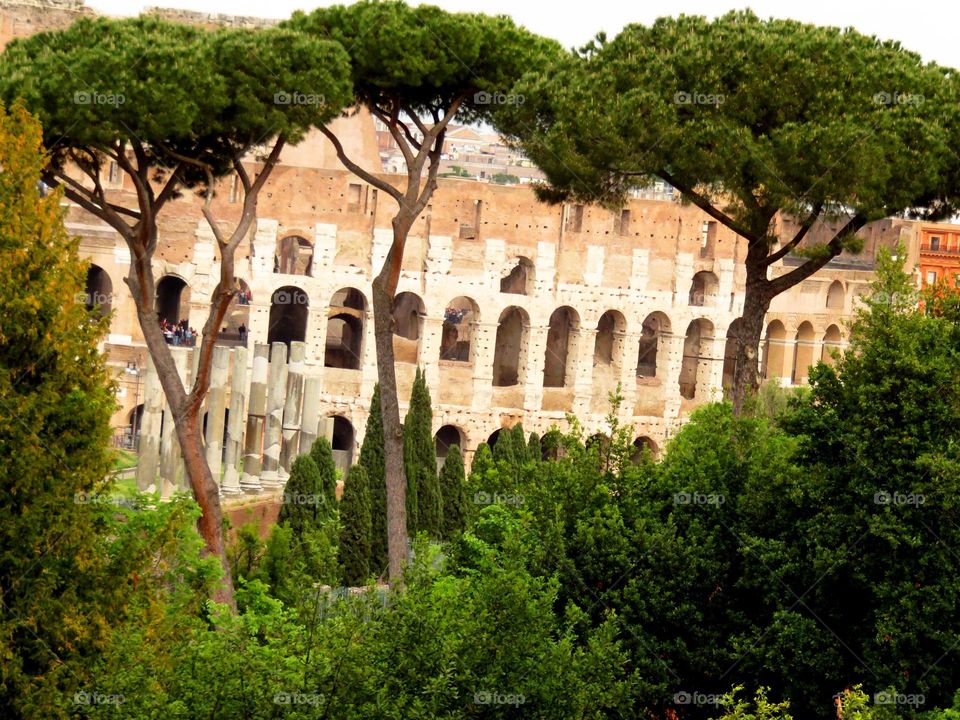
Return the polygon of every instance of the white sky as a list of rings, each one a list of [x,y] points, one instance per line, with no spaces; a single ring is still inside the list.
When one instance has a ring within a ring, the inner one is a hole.
[[[751,8],[761,17],[791,18],[820,25],[851,26],[861,32],[899,41],[907,48],[919,52],[925,59],[960,68],[960,4],[953,0],[772,0],[677,0],[658,2],[637,0],[429,0],[431,4],[453,11],[470,11],[509,15],[532,31],[558,39],[567,47],[584,45],[598,30],[613,35],[629,22],[649,23],[658,16],[686,14],[719,15],[732,9]],[[87,4],[103,13],[114,15],[135,15],[148,5],[237,15],[284,18],[297,9],[308,11],[319,6],[334,4],[325,0],[151,0],[87,0]]]

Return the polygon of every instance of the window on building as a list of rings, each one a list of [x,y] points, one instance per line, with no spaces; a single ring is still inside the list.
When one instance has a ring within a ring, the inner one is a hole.
[[[348,212],[359,212],[361,209],[361,193],[362,189],[360,184],[350,183],[348,190],[348,206],[347,208]]]
[[[927,272],[926,277],[926,284],[935,284],[937,280],[937,272],[932,270]]]
[[[930,251],[936,251],[940,250],[941,238],[938,236],[932,236],[930,239]]]
[[[620,211],[619,215],[615,215],[614,222],[614,232],[622,236],[628,235],[630,227],[630,210],[624,209]]]
[[[579,204],[568,206],[568,212],[566,220],[565,229],[568,232],[581,232],[582,228],[583,210],[583,205]]]
[[[121,182],[120,170],[118,164],[114,161],[110,160],[108,167],[108,182],[112,184],[117,184]]]

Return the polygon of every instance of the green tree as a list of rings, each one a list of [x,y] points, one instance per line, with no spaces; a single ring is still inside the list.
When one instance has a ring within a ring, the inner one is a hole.
[[[450,445],[440,473],[440,487],[443,503],[441,538],[450,540],[465,529],[468,512],[464,467],[461,453],[458,445]]]
[[[367,475],[371,514],[371,534],[370,571],[378,575],[386,569],[388,564],[387,531],[387,510],[383,428],[379,384],[375,384],[363,442],[360,451],[358,464],[364,467]]]
[[[318,490],[322,495],[324,501],[323,508],[328,514],[333,513],[337,506],[336,494],[337,470],[330,442],[324,437],[320,437],[314,442],[309,455],[319,470],[320,484]]]
[[[519,184],[520,180],[518,176],[508,173],[497,173],[491,176],[490,182],[494,184],[503,185],[512,185]]]
[[[535,431],[530,433],[529,439],[527,445],[527,453],[529,459],[535,462],[541,461],[542,457],[542,450],[540,437]]]
[[[746,394],[757,386],[759,344],[765,314],[773,298],[800,283],[844,251],[859,251],[862,243],[855,234],[868,222],[907,212],[943,217],[952,215],[959,176],[956,155],[944,149],[957,146],[960,126],[956,119],[957,85],[951,71],[930,64],[898,45],[846,29],[818,27],[791,20],[762,20],[746,10],[711,19],[693,16],[659,19],[648,27],[633,23],[609,42],[603,35],[578,53],[532,70],[513,91],[527,99],[493,118],[547,175],[551,186],[540,191],[543,199],[597,202],[617,208],[633,189],[660,178],[746,243],[741,257],[746,273],[743,315],[736,331],[737,356],[733,384],[734,408],[739,412]],[[789,264],[783,273],[770,268],[791,253],[801,262]]]
[[[408,558],[408,522],[405,516],[407,494],[393,346],[392,309],[408,234],[429,203],[435,189],[449,123],[487,121],[504,107],[489,100],[492,93],[505,93],[522,74],[548,53],[559,52],[559,46],[515,26],[509,17],[447,12],[430,5],[409,6],[397,0],[379,2],[365,1],[319,9],[308,15],[296,12],[288,25],[325,39],[334,39],[350,50],[355,105],[364,107],[385,126],[405,159],[406,177],[388,182],[376,168],[364,168],[352,159],[332,128],[319,127],[335,148],[339,159],[351,172],[397,202],[392,222],[393,238],[383,264],[371,284],[377,363],[384,426],[390,572],[391,581],[399,581]]]
[[[356,465],[350,469],[345,481],[340,508],[341,529],[340,533],[339,556],[344,585],[357,586],[365,584],[370,576],[371,536],[371,519],[367,478],[365,468],[361,465]]]
[[[528,451],[527,440],[524,430],[521,423],[517,423],[511,430],[513,450],[516,462],[521,465],[530,459]]]
[[[410,527],[415,532],[425,532],[432,538],[440,538],[442,523],[442,501],[436,467],[436,452],[432,429],[432,403],[424,374],[418,366],[412,388],[409,407],[404,424],[404,456],[406,477],[411,479],[407,493],[414,497],[409,503],[415,513],[416,523]]]
[[[43,32],[9,43],[0,64],[0,95],[7,103],[20,96],[42,122],[48,154],[42,178],[48,185],[61,186],[66,197],[117,231],[129,248],[131,260],[127,281],[142,332],[171,411],[193,494],[202,510],[199,526],[210,554],[221,558],[225,574],[215,598],[232,605],[232,583],[223,541],[218,487],[205,460],[200,414],[209,385],[213,350],[224,318],[240,287],[234,273],[236,251],[255,222],[258,198],[287,142],[297,142],[311,126],[329,121],[348,103],[351,91],[346,54],[338,44],[275,28],[266,30],[226,29],[210,32],[153,17],[119,19],[81,18],[66,29]],[[193,388],[185,390],[157,321],[153,258],[159,246],[158,219],[170,200],[188,190],[204,196],[203,213],[213,234],[220,272],[204,324]],[[220,181],[233,175],[244,191],[239,218],[222,223],[213,210],[213,200]],[[111,192],[101,182],[111,162],[123,173],[129,192]],[[305,88],[322,100],[310,103],[278,101],[278,96]],[[251,158],[265,146],[263,157]]]
[[[312,450],[310,455],[300,455],[293,462],[290,475],[284,488],[283,501],[278,514],[278,523],[284,524],[291,528],[296,535],[302,535],[308,528],[318,526],[323,519],[329,515],[330,511],[324,489],[322,474],[312,456]]]

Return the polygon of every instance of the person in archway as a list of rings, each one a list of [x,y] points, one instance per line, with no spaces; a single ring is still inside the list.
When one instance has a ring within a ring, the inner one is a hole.
[[[247,338],[247,328],[242,322],[238,329],[240,343],[246,344]]]

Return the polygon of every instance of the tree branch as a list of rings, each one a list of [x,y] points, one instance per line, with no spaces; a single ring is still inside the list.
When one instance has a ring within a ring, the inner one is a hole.
[[[717,208],[704,196],[697,192],[691,187],[684,185],[665,170],[658,170],[655,174],[677,189],[695,205],[707,214],[747,240],[751,243],[759,243],[761,238],[751,231],[739,224],[732,218]]]
[[[768,266],[776,262],[788,254],[792,249],[798,245],[807,234],[818,217],[822,209],[822,203],[818,202],[808,216],[804,221],[792,240],[774,253],[770,254],[765,261],[764,265]]]
[[[843,241],[861,229],[866,223],[868,218],[857,212],[842,229],[837,232],[827,245],[828,254],[823,257],[813,258],[786,274],[769,281],[768,288],[773,296],[781,293],[808,278],[840,253],[843,249]]]
[[[392,197],[399,203],[403,203],[403,194],[401,191],[377,177],[367,170],[361,167],[347,156],[342,145],[336,135],[329,130],[325,125],[320,125],[318,129],[328,138],[335,148],[338,158],[349,170],[362,179],[378,189],[388,194]]]

